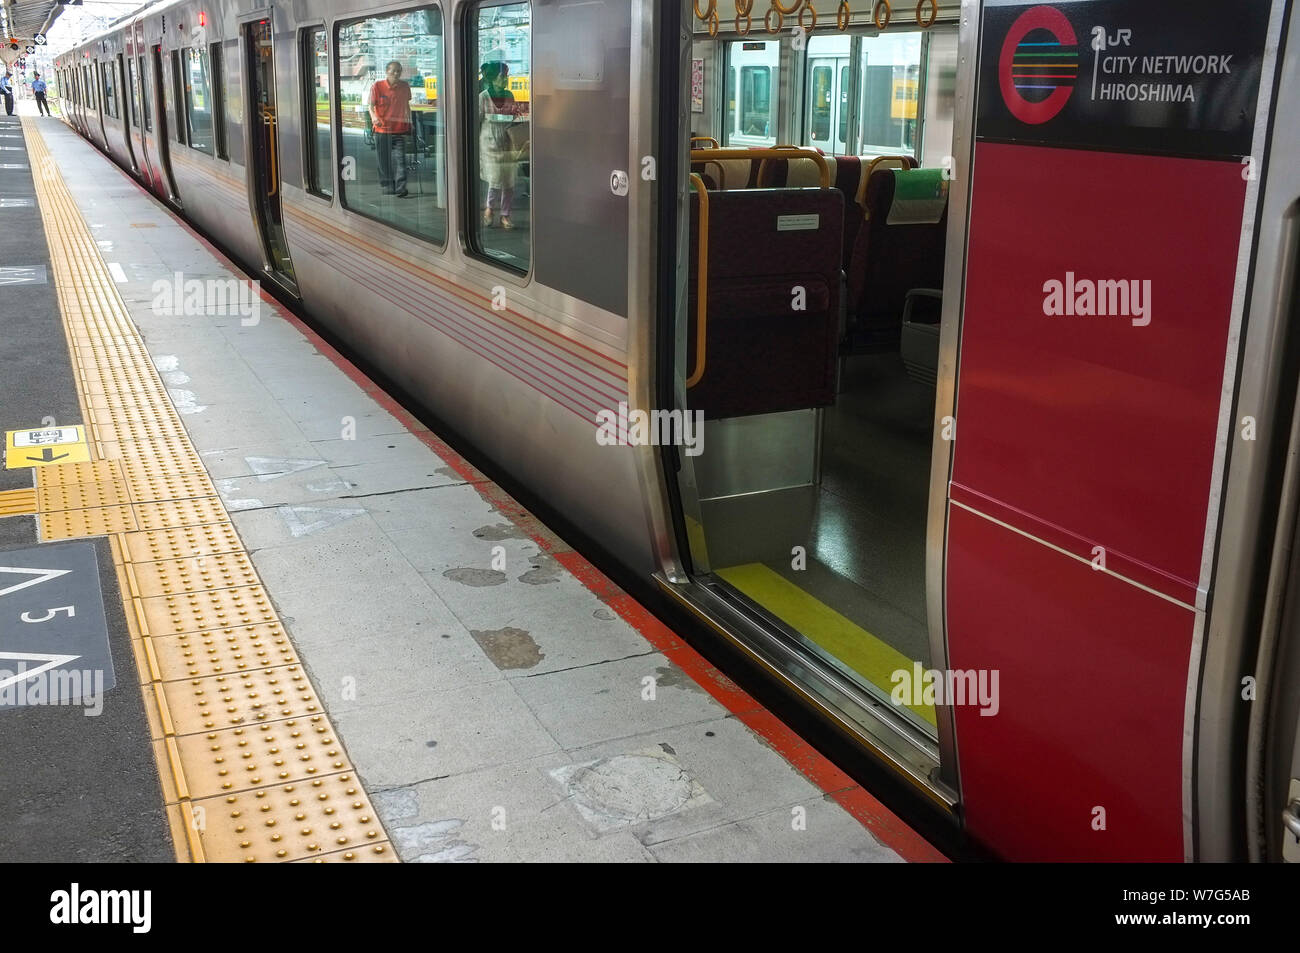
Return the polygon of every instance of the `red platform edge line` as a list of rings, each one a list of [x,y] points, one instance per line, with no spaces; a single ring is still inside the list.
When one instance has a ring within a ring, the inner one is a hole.
[[[553,546],[519,516],[527,510],[461,456],[297,316],[289,312],[255,280],[259,295],[270,305],[273,313],[293,325],[314,347],[429,448],[492,505],[666,657],[808,779],[864,826],[878,840],[908,862],[947,863],[947,858],[879,801],[709,662],[576,551],[552,552]],[[254,282],[245,271],[200,233],[114,164],[121,176],[138,188],[232,272]]]

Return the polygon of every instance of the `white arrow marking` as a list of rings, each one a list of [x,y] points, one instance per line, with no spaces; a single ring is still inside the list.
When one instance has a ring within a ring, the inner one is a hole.
[[[0,652],[0,659],[23,660],[41,660],[46,663],[33,669],[27,670],[0,681],[0,689],[2,689],[82,657],[78,655],[64,655],[37,653],[26,653]]]
[[[324,460],[320,460],[285,458],[272,458],[255,456],[244,458],[253,474],[257,475],[261,483],[326,464]]]
[[[338,524],[356,516],[363,515],[366,511],[362,509],[335,509],[299,506],[281,506],[279,510],[291,533],[296,538],[311,534]]]
[[[34,586],[69,573],[72,570],[44,569],[36,569],[0,566],[0,573],[21,573],[40,577],[0,589],[0,597],[1,597],[28,587]]]

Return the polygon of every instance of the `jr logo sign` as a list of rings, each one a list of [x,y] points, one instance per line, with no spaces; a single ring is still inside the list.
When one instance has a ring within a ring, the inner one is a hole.
[[[1037,125],[1046,122],[1061,112],[1073,93],[1079,70],[1079,50],[1075,31],[1067,18],[1054,7],[1044,5],[1030,8],[1018,17],[1011,26],[1002,45],[999,63],[999,78],[1002,97],[1010,113],[1025,124]]]

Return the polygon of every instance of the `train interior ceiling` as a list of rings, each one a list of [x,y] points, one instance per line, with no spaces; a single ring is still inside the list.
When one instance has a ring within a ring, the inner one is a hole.
[[[924,28],[907,13],[883,31],[872,25],[866,3],[843,33],[831,22],[807,35],[759,28],[738,36],[719,1],[718,35],[696,20],[690,110],[692,146],[693,197],[687,313],[683,326],[688,407],[703,412],[706,454],[685,459],[681,479],[691,553],[697,573],[786,636],[817,665],[828,666],[873,697],[889,696],[892,673],[932,663],[926,612],[926,539],[938,352],[957,65],[957,25],[949,15]],[[898,709],[916,731],[935,737],[935,708],[918,698]],[[702,213],[706,218],[707,309],[700,313],[698,287]]]

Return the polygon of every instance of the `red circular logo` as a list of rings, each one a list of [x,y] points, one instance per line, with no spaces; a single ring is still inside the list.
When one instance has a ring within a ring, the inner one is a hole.
[[[1014,21],[1003,43],[999,63],[999,78],[1002,97],[1011,114],[1024,123],[1037,125],[1046,122],[1059,114],[1072,94],[1079,69],[1078,39],[1069,20],[1057,8],[1043,5],[1030,8]]]

